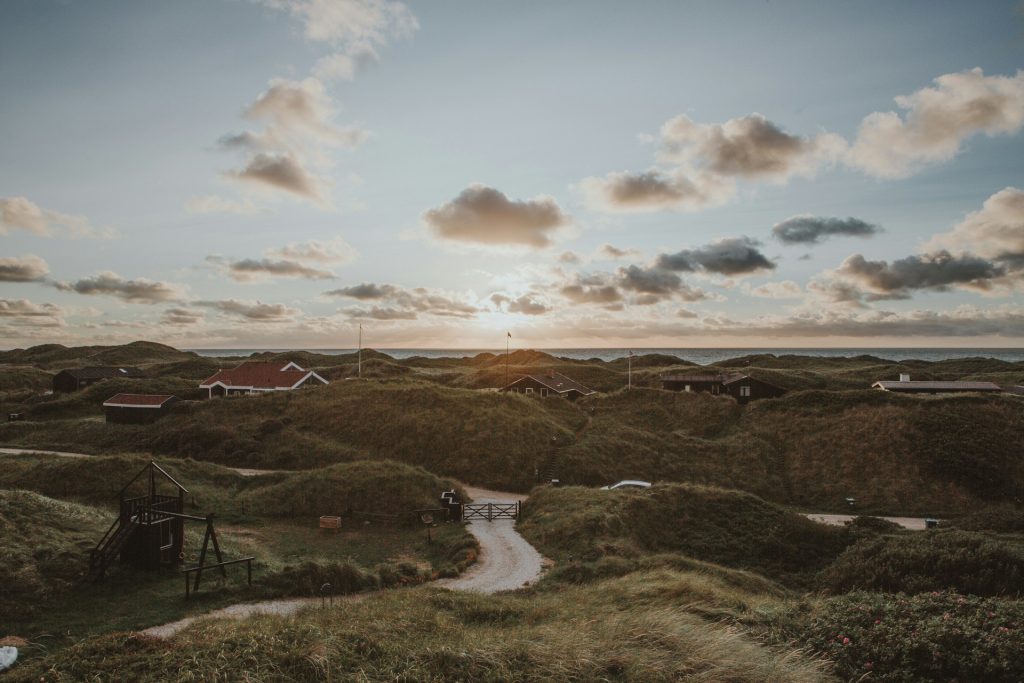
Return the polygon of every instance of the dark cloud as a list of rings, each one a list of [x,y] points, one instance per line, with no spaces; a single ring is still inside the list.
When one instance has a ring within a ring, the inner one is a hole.
[[[30,327],[60,327],[65,324],[62,318],[63,310],[59,306],[52,304],[37,304],[24,299],[14,300],[0,299],[0,318],[4,323]]]
[[[14,257],[0,258],[0,282],[30,282],[42,280],[49,272],[49,268],[46,262],[37,256],[31,255],[20,257]]]
[[[273,154],[259,153],[252,157],[241,171],[229,171],[227,175],[238,180],[257,184],[285,191],[310,199],[319,201],[323,199],[321,185],[321,181],[303,167],[296,157],[290,154]]]
[[[683,285],[681,278],[674,273],[658,268],[645,268],[635,265],[631,265],[617,270],[619,285],[625,290],[646,294],[669,295],[679,290]]]
[[[668,271],[689,272],[705,271],[711,273],[729,276],[746,275],[761,271],[772,270],[777,266],[758,249],[760,243],[747,237],[722,239],[700,248],[692,250],[682,250],[674,254],[660,254],[656,261],[657,267]]]
[[[253,322],[268,323],[289,322],[299,312],[282,304],[267,304],[257,301],[253,303],[227,299],[229,300],[195,301],[194,305],[213,309],[230,316]]]
[[[342,309],[345,314],[354,319],[369,319],[381,321],[404,320],[416,320],[418,317],[417,312],[413,310],[374,306],[368,309],[353,307]]]
[[[361,284],[328,291],[324,293],[327,296],[345,297],[363,300],[381,299],[392,295],[400,289],[392,285],[380,285],[373,283],[361,283]]]
[[[493,303],[501,309],[513,313],[518,313],[528,315],[541,315],[551,311],[549,307],[537,299],[537,294],[523,294],[515,299],[501,294],[493,294],[490,298]]]
[[[559,290],[562,296],[575,304],[593,304],[606,305],[621,302],[623,296],[620,290],[615,285],[591,285],[576,283],[565,285]]]
[[[408,289],[389,284],[363,283],[326,292],[326,296],[340,297],[366,301],[379,301],[386,305],[369,309],[343,309],[343,312],[358,311],[362,317],[373,315],[378,319],[400,319],[400,313],[412,316],[405,319],[413,319],[420,313],[440,317],[473,318],[481,310],[474,305],[426,288],[416,288]],[[390,318],[379,317],[386,315]]]
[[[283,259],[244,259],[228,263],[227,268],[228,276],[237,281],[245,282],[267,277],[281,277],[298,278],[314,280],[332,279],[336,276],[332,272],[310,267],[293,260]]]
[[[425,211],[423,219],[436,235],[443,239],[488,245],[510,245],[542,248],[552,244],[552,236],[557,230],[570,224],[572,220],[551,197],[540,197],[526,201],[514,201],[498,190],[481,185],[475,184],[464,190],[453,200],[439,207]]]
[[[773,235],[782,242],[788,244],[816,244],[829,237],[840,236],[871,237],[882,232],[881,227],[853,217],[845,218],[829,218],[804,215],[789,218],[773,226]]]
[[[164,311],[161,318],[161,323],[164,324],[177,326],[194,324],[200,322],[204,317],[204,312],[192,310],[184,308],[171,308]]]
[[[163,282],[153,281],[143,278],[127,280],[113,272],[105,271],[95,276],[81,279],[71,283],[59,282],[53,285],[63,291],[72,291],[85,295],[102,295],[111,296],[131,303],[154,304],[176,300],[183,296],[179,286]]]
[[[848,257],[835,272],[837,276],[855,284],[867,292],[867,300],[906,299],[916,290],[946,291],[955,286],[985,291],[992,288],[994,280],[1007,274],[1004,268],[985,259],[969,255],[955,256],[944,250],[931,254],[909,256],[892,262],[867,260],[859,254]]]
[[[809,175],[814,173],[822,162],[836,159],[845,148],[845,142],[836,135],[821,134],[813,138],[806,138],[788,133],[758,113],[730,120],[723,124],[699,125],[683,114],[662,125],[661,136],[665,158],[693,164],[720,176],[783,181],[795,174]]]
[[[639,213],[673,209],[697,209],[722,203],[734,193],[735,189],[731,183],[704,173],[687,174],[680,171],[665,173],[659,170],[637,173],[622,172],[609,174],[602,178],[587,178],[580,184],[588,203],[593,209],[615,213]]]

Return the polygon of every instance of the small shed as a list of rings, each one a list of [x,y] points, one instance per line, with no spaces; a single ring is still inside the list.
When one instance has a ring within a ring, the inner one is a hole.
[[[172,395],[132,394],[123,393],[115,395],[103,403],[107,423],[147,424],[153,422],[169,412],[171,408],[179,399]]]
[[[979,392],[988,393],[1002,392],[1003,388],[993,382],[981,381],[912,381],[909,374],[901,374],[899,380],[893,381],[886,380],[875,382],[871,388],[892,392],[920,394]]]
[[[542,397],[555,396],[573,400],[596,393],[595,391],[553,370],[541,374],[533,374],[521,376],[500,391],[533,395]]]
[[[66,369],[59,372],[54,376],[52,386],[55,393],[64,393],[77,391],[104,379],[121,378],[144,378],[145,374],[136,367],[98,366],[79,368]]]

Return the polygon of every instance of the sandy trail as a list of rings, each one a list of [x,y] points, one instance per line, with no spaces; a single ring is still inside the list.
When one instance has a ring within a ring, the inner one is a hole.
[[[804,515],[813,521],[836,526],[840,526],[854,519],[855,515],[823,514],[819,514],[809,513]],[[902,527],[911,530],[926,530],[926,522],[925,518],[902,517],[878,517],[896,524]]]
[[[477,539],[480,545],[480,554],[476,564],[459,577],[437,581],[436,585],[450,589],[472,592],[489,593],[518,589],[537,580],[541,574],[544,558],[514,528],[515,520],[472,520],[469,524],[469,530]],[[462,487],[476,503],[493,502],[507,502],[526,499],[523,494],[500,492],[468,486]]]

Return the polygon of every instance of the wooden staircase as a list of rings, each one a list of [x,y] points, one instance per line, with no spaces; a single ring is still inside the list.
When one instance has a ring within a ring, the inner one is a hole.
[[[138,514],[126,519],[119,516],[111,526],[107,532],[90,554],[88,579],[94,581],[98,580],[103,577],[107,568],[118,556],[121,551],[138,527]]]

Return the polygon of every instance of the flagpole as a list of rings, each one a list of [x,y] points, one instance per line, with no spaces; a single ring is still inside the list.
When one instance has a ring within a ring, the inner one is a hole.
[[[633,352],[630,350],[628,353],[627,387],[627,390],[631,390],[631,363]]]
[[[357,374],[361,379],[361,363],[362,331],[362,325],[359,323],[358,343],[357,360]]]
[[[509,370],[509,341],[511,337],[510,332],[507,332],[506,343],[505,376],[505,387],[508,388]]]

